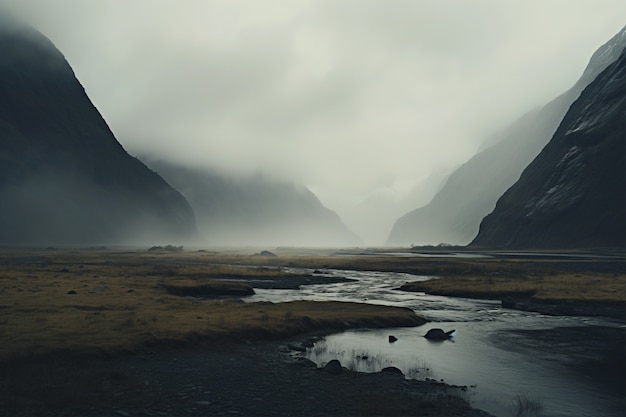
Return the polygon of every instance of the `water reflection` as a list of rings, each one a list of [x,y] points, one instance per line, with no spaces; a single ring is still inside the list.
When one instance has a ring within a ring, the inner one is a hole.
[[[624,400],[607,394],[566,367],[563,360],[546,348],[539,355],[508,348],[506,341],[501,338],[510,329],[547,329],[564,326],[615,325],[600,318],[545,316],[541,314],[502,309],[499,302],[434,296],[396,291],[404,282],[430,278],[397,273],[325,270],[323,276],[344,276],[358,281],[324,285],[303,286],[300,290],[260,290],[249,301],[329,300],[352,301],[408,307],[433,322],[421,327],[378,330],[350,331],[329,336],[305,354],[319,365],[337,358],[342,364],[350,369],[365,372],[376,372],[387,366],[399,367],[409,378],[443,380],[451,385],[472,386],[472,405],[500,416],[511,415],[511,405],[521,398],[530,398],[542,403],[544,415],[557,417],[589,415],[624,416]],[[422,336],[432,327],[456,330],[453,341],[432,342]],[[389,343],[390,334],[399,339],[394,343]],[[299,274],[312,271],[298,270]]]

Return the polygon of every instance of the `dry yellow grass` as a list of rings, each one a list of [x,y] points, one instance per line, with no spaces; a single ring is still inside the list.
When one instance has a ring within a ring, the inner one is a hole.
[[[300,332],[364,326],[415,325],[423,323],[411,310],[365,304],[328,302],[248,303],[232,300],[201,300],[168,294],[160,285],[168,283],[183,286],[210,285],[214,276],[270,274],[286,274],[280,271],[246,267],[220,266],[199,263],[198,255],[177,254],[175,260],[162,255],[150,255],[140,252],[77,251],[73,252],[5,252],[0,255],[0,354],[41,353],[64,349],[103,349],[109,351],[124,349],[132,350],[147,343],[167,341],[240,337],[267,338],[284,336]]]
[[[561,272],[548,275],[533,274],[512,276],[507,274],[480,276],[471,275],[465,276],[448,276],[423,282],[417,282],[406,285],[405,289],[415,291],[423,291],[432,293],[475,297],[498,298],[516,294],[530,296],[537,300],[613,302],[626,302],[626,276],[622,274],[594,273],[585,272],[577,273],[567,273]]]
[[[167,340],[187,340],[196,338],[251,337],[278,337],[304,331],[345,328],[347,322],[351,327],[419,324],[420,320],[409,310],[363,304],[298,302],[271,304],[244,303],[224,300],[202,301],[168,294],[163,285],[185,286],[214,285],[230,278],[289,277],[288,266],[324,268],[400,271],[443,278],[412,285],[414,290],[453,295],[498,298],[517,293],[531,295],[540,300],[565,300],[607,302],[626,302],[626,274],[590,272],[584,261],[570,261],[580,272],[560,270],[558,262],[549,262],[496,259],[411,258],[381,256],[323,256],[286,253],[276,257],[253,256],[242,252],[151,252],[139,250],[9,250],[0,251],[0,354],[63,349],[99,348],[108,350],[133,349],[145,343]]]

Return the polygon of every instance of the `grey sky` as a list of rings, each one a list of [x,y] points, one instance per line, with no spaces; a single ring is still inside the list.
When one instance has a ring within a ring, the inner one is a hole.
[[[398,211],[398,205],[374,212],[354,209],[365,199],[398,201],[433,172],[451,168],[470,158],[482,141],[532,107],[546,102],[570,87],[580,75],[592,53],[626,24],[626,3],[622,0],[431,0],[314,0],[220,0],[216,1],[106,0],[0,0],[1,4],[24,15],[29,22],[50,38],[65,55],[87,92],[125,148],[132,154],[157,153],[182,161],[238,171],[264,172],[308,185],[328,207],[335,210],[368,241],[382,244]],[[375,231],[365,229],[366,222],[384,224]]]

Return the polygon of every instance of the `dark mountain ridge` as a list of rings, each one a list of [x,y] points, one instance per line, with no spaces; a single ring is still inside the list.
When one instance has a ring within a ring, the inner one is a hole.
[[[617,60],[606,68],[596,79],[589,84],[569,109],[550,142],[524,171],[518,181],[499,199],[493,212],[482,221],[478,235],[470,245],[478,247],[534,248],[563,248],[626,247],[626,47]]]
[[[196,235],[194,214],[183,196],[137,159],[127,154],[89,99],[64,57],[47,38],[35,30],[0,15],[0,244],[38,245],[43,244],[96,244],[149,242],[154,239],[189,239]]]
[[[496,202],[501,195],[518,180],[523,170],[538,154],[549,141],[565,115],[569,107],[587,85],[602,71],[619,57],[619,53],[626,45],[626,26],[621,31],[603,45],[594,53],[581,77],[573,87],[541,108],[529,112],[507,128],[487,141],[492,145],[485,148],[451,174],[445,185],[434,197],[431,202],[404,215],[396,221],[387,241],[387,245],[430,244],[444,243],[459,244],[468,244],[477,234],[481,220],[494,209]]]

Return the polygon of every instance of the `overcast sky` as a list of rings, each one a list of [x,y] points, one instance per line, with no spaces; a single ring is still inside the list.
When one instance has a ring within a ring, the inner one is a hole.
[[[215,1],[113,0],[0,0],[1,4],[22,14],[29,22],[51,39],[66,57],[90,97],[125,148],[133,155],[151,152],[195,164],[276,175],[306,185],[350,224],[355,205],[374,196],[394,203],[433,172],[446,170],[469,159],[485,139],[531,108],[543,104],[569,88],[579,77],[593,52],[626,24],[626,3],[622,0],[407,0],[219,0]]]

